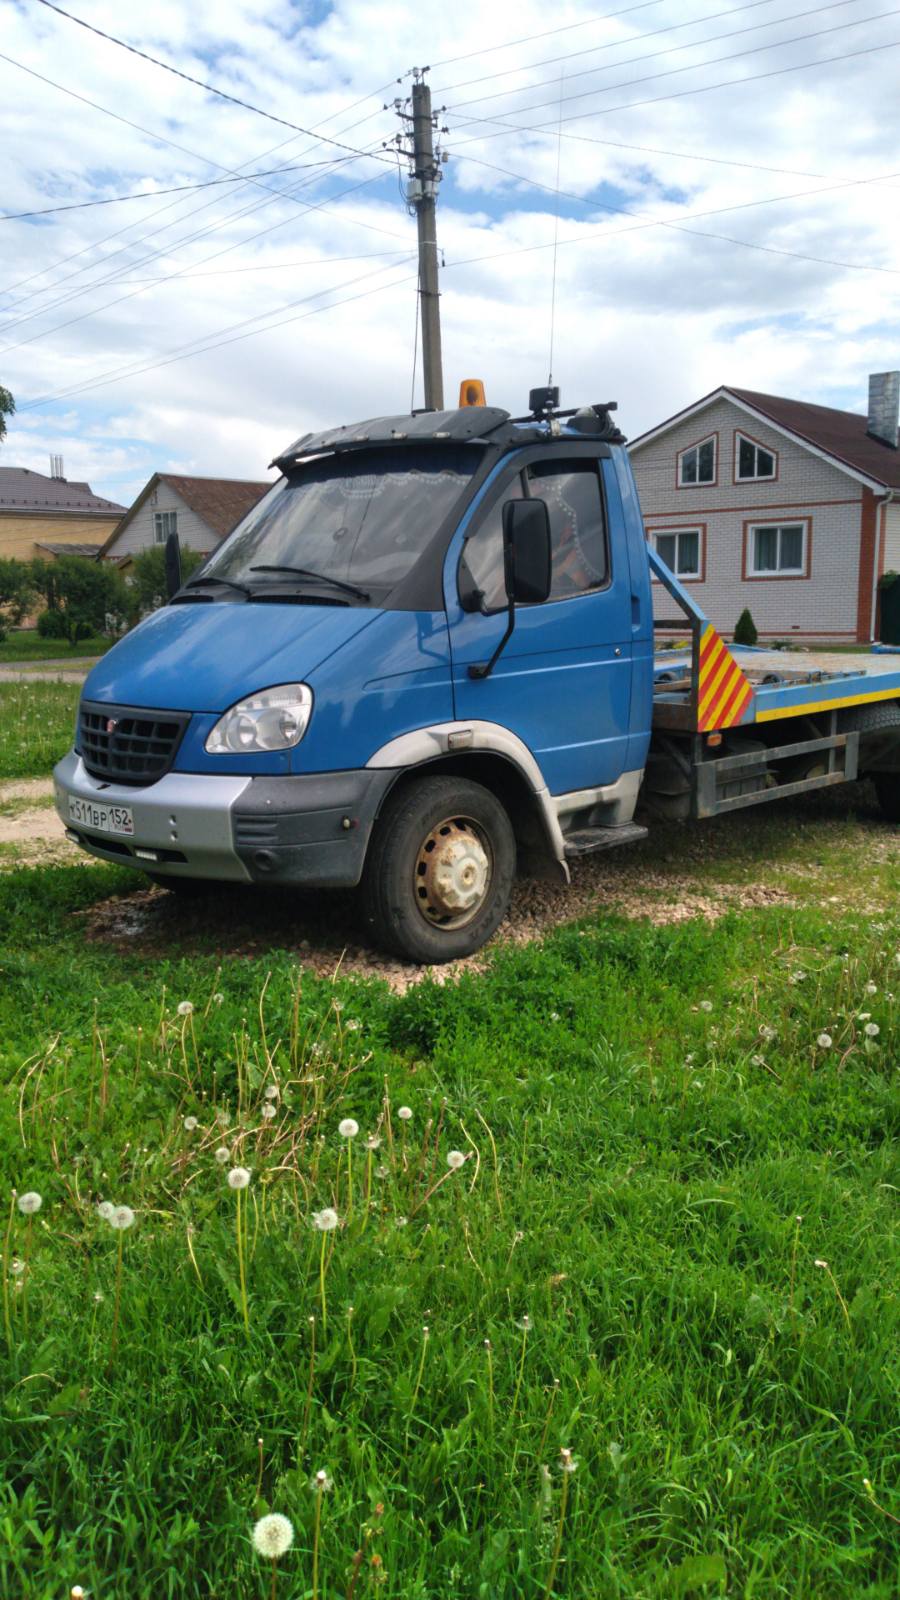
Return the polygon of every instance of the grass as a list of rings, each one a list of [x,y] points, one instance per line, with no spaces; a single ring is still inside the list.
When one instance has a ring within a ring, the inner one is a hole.
[[[78,1582],[88,1593],[168,1596],[279,1596],[594,1600],[724,1594],[767,1600],[888,1600],[896,1593],[898,1496],[896,1191],[898,918],[807,907],[736,911],[712,928],[698,919],[662,929],[597,915],[533,945],[497,949],[485,972],[391,996],[381,983],[315,979],[271,938],[262,956],[183,955],[176,937],[157,959],[86,937],[90,907],[133,886],[124,871],[100,866],[24,871],[0,879],[0,1170],[44,1199],[32,1225],[12,1211],[4,1401],[0,1592],[52,1600]],[[271,1509],[292,1519],[295,1543],[273,1570],[251,1548],[253,1518]],[[101,1198],[134,1207],[135,1227],[117,1235],[95,1211]],[[252,1172],[240,1209],[213,1152]],[[333,1206],[340,1226],[317,1232],[312,1217]],[[348,1116],[361,1128],[351,1147],[337,1127]]]
[[[70,658],[74,661],[102,656],[116,641],[105,636],[92,636],[81,640],[74,646],[69,645],[66,640],[41,638],[36,631],[12,631],[0,645],[0,665],[58,660],[66,661]]]
[[[0,780],[50,775],[54,765],[71,747],[80,688],[77,684],[27,682],[0,684]]]

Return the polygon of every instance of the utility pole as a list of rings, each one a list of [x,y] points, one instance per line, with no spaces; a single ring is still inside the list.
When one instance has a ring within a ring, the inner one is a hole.
[[[412,127],[411,176],[406,197],[416,213],[418,232],[419,292],[423,359],[425,407],[441,411],[444,405],[436,226],[436,195],[441,176],[441,161],[435,154],[433,137],[435,125],[431,101],[431,92],[422,72],[417,71],[412,90]]]

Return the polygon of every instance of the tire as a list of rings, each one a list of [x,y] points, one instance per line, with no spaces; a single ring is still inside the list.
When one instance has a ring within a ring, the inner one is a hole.
[[[481,947],[496,931],[507,911],[516,865],[516,841],[507,812],[493,794],[481,785],[465,779],[434,776],[402,788],[388,804],[378,820],[369,849],[362,888],[363,916],[378,945],[419,964],[443,963],[469,955]]]
[[[871,775],[880,809],[885,820],[893,824],[900,824],[900,773],[890,772],[876,772]]]

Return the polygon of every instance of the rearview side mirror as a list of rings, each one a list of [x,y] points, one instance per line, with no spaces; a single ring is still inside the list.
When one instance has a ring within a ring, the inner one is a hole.
[[[167,597],[170,601],[180,588],[182,583],[180,545],[178,533],[174,532],[168,535],[165,545],[165,576]]]
[[[541,603],[549,598],[552,582],[551,533],[547,504],[541,499],[509,500],[504,504],[502,516],[504,547],[504,564],[506,593],[510,601],[520,603]]]

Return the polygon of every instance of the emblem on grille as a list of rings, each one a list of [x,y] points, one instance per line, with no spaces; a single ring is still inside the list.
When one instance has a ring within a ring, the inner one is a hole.
[[[108,718],[105,725],[107,734],[113,734],[118,726],[118,720],[115,718]]]

